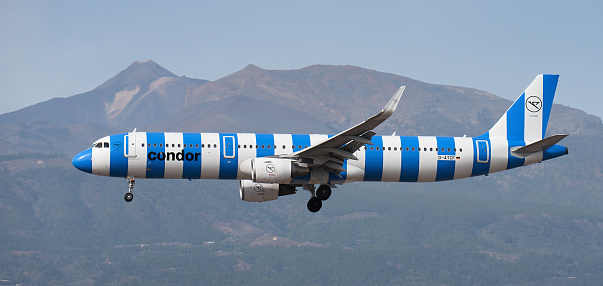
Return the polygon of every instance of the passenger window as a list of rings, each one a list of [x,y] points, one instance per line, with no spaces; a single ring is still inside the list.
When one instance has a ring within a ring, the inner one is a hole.
[[[302,149],[302,146],[300,145],[299,144],[298,149]]]
[[[424,150],[422,151],[427,151],[427,150],[426,146],[424,149],[423,147]]]
[[[449,148],[447,148],[447,151],[450,152],[452,150]]]
[[[374,147],[370,147],[371,152],[372,151]]]
[[[217,145],[215,144],[212,145],[214,146],[212,147],[217,148]]]
[[[265,145],[261,145],[261,148],[264,149],[265,147]]]
[[[433,151],[433,148],[430,148],[430,151]]]
[[[204,148],[205,148],[205,144],[202,144],[201,147]]]
[[[460,148],[459,151],[462,152],[462,148]]]
[[[285,149],[287,147],[284,145],[283,144],[282,149]]]
[[[412,147],[412,151],[415,151],[415,147]],[[407,149],[408,149],[408,148],[407,147]]]
[[[155,147],[156,149],[157,145],[156,142],[155,144],[154,142],[153,147]]]
[[[270,149],[271,149],[271,145],[267,145],[267,148]]]
[[[159,146],[161,148],[163,148],[163,144],[161,142]]]
[[[366,146],[364,146],[364,150],[367,150],[369,148]]]
[[[258,149],[259,147],[259,145],[255,145],[255,148]]]
[[[404,148],[407,150],[405,151],[409,151],[409,147]],[[413,146],[412,151],[415,151],[415,149]]]
[[[199,148],[199,144],[197,144],[196,143],[195,148]]]
[[[175,144],[172,144],[172,147],[175,147]],[[166,147],[167,147],[167,146],[166,145]]]
[[[397,147],[394,147],[394,151],[397,151]]]
[[[143,147],[146,145],[143,143],[140,145]]]

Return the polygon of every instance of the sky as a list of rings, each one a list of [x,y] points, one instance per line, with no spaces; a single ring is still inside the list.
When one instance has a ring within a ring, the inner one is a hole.
[[[583,110],[603,118],[603,94],[597,86],[603,77],[603,16],[603,1],[283,1],[60,1],[0,0],[0,114],[12,111],[56,97],[66,97],[91,90],[136,61],[150,59],[178,75],[209,80],[215,80],[253,64],[265,69],[289,70],[302,68],[314,64],[351,65],[404,76],[430,83],[472,87],[512,100],[518,97],[538,73],[560,74],[555,102]]]

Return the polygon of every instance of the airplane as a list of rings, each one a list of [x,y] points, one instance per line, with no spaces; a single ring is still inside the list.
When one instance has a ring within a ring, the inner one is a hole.
[[[108,136],[96,140],[91,147],[74,156],[72,163],[79,170],[96,175],[127,178],[128,190],[124,197],[126,202],[132,201],[135,178],[196,179],[221,179],[238,180],[241,200],[252,202],[276,201],[277,197],[296,193],[298,186],[312,194],[306,206],[310,212],[317,212],[331,195],[331,189],[341,184],[362,181],[403,182],[430,182],[452,180],[485,175],[537,163],[568,154],[568,148],[556,144],[569,134],[558,134],[544,138],[558,80],[558,75],[541,74],[537,76],[524,92],[489,131],[476,137],[396,136],[378,136],[373,130],[393,114],[404,91],[405,85],[399,89],[380,112],[364,121],[336,135],[225,133],[179,133],[173,132],[157,133],[136,131]]]

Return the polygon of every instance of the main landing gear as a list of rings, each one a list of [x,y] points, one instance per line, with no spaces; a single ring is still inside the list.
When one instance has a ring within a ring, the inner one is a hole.
[[[327,185],[323,185],[319,186],[317,190],[314,189],[314,185],[304,185],[304,189],[305,189],[311,192],[312,196],[308,202],[307,207],[310,212],[317,212],[321,209],[322,205],[322,201],[326,201],[330,197],[332,192],[330,187]]]
[[[128,182],[128,192],[125,194],[124,199],[127,202],[131,202],[133,199],[133,194],[132,192],[134,188],[135,178],[133,177],[127,177],[126,179]]]

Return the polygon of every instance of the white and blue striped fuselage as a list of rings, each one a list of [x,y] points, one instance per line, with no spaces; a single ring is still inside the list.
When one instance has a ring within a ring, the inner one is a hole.
[[[90,166],[82,166],[85,171],[101,176],[147,178],[196,179],[217,179],[250,180],[248,176],[241,172],[240,164],[247,159],[294,153],[326,140],[331,135],[265,134],[241,133],[164,133],[135,132],[108,136],[97,140],[91,148],[81,153],[80,157],[89,157]],[[487,133],[479,137],[389,136],[373,136],[371,141],[374,145],[366,145],[353,154],[359,160],[345,160],[343,166],[346,170],[338,175],[329,173],[329,184],[340,184],[358,181],[408,182],[428,182],[452,180],[487,174],[536,163],[566,154],[567,148],[557,145],[523,158],[516,157],[511,154],[512,147],[526,145],[523,141],[511,142],[504,138],[489,138]],[[311,174],[292,178],[290,182],[283,182],[291,185],[320,184],[320,180]]]
[[[107,136],[96,141],[92,147],[76,155],[71,163],[80,170],[97,175],[128,178],[128,192],[123,198],[128,202],[132,201],[135,178],[208,179],[222,179],[239,180],[240,197],[245,201],[260,202],[274,200],[281,196],[295,193],[298,186],[311,192],[312,196],[308,203],[308,208],[312,213],[320,210],[323,201],[330,197],[332,186],[359,181],[406,182],[436,182],[478,176],[532,164],[567,154],[567,148],[556,144],[568,134],[558,134],[545,138],[546,131],[558,79],[557,75],[543,75],[537,76],[523,93],[489,131],[479,137],[388,136],[376,136],[372,130],[393,114],[406,87],[402,86],[379,113],[356,125],[335,135],[260,134],[246,133],[166,133],[134,132]]]

